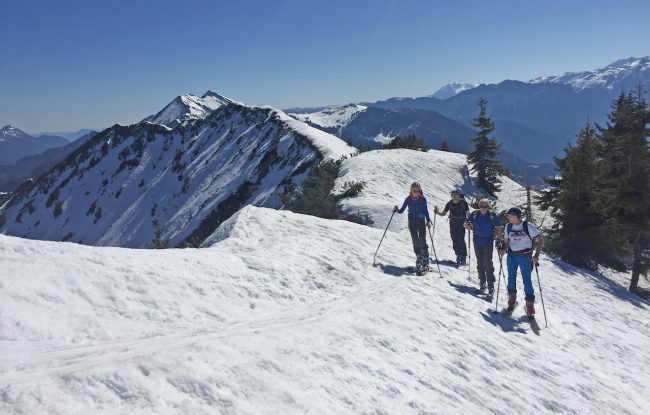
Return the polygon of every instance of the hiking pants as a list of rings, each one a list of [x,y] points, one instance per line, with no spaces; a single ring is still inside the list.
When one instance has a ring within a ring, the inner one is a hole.
[[[534,290],[532,282],[532,254],[522,254],[510,252],[507,257],[508,279],[508,292],[516,292],[516,286],[517,266],[521,272],[524,285],[524,291],[527,297],[534,294]]]
[[[419,219],[409,220],[409,229],[411,234],[413,245],[414,252],[417,258],[424,258],[428,259],[429,255],[427,242],[426,225],[424,220]]]
[[[453,244],[453,248],[455,252],[456,256],[463,257],[467,257],[467,252],[465,240],[465,236],[464,219],[455,219],[451,218],[450,221],[450,231],[451,237]]]
[[[477,264],[478,276],[481,286],[485,285],[487,280],[488,288],[493,288],[495,280],[494,268],[492,260],[493,256],[493,245],[481,246],[477,245],[475,241],[474,246]]]

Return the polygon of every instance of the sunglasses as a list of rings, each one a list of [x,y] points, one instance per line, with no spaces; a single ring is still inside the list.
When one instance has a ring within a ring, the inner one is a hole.
[[[480,205],[479,208],[481,209],[485,209],[489,208],[489,206],[485,205]]]

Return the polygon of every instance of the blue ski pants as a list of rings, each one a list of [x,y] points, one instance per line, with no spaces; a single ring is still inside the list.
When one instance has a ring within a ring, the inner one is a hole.
[[[530,296],[534,294],[534,290],[532,280],[532,254],[520,254],[509,252],[507,258],[508,280],[508,289],[510,293],[516,290],[516,286],[517,266],[521,272],[524,286],[524,291],[527,296]]]

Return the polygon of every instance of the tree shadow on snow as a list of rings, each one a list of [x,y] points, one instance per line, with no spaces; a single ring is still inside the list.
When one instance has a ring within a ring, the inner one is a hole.
[[[501,313],[494,313],[494,309],[489,309],[485,312],[478,313],[483,317],[485,321],[497,327],[500,327],[504,332],[508,332],[527,333],[527,331],[521,327],[519,327],[519,323],[521,322],[509,316],[502,315]]]
[[[458,291],[463,294],[467,294],[471,295],[476,298],[481,300],[486,301],[491,303],[491,299],[485,295],[484,294],[482,295],[475,293],[476,287],[469,286],[461,284],[457,284],[450,282],[452,281],[447,281],[450,286],[454,288]]]
[[[626,287],[615,281],[600,273],[580,268],[555,259],[551,259],[551,262],[565,273],[571,275],[581,275],[592,281],[596,287],[613,295],[621,300],[628,301],[635,306],[642,309],[647,309],[650,305],[649,301],[629,291]],[[544,269],[540,265],[539,270],[542,279],[544,279]]]

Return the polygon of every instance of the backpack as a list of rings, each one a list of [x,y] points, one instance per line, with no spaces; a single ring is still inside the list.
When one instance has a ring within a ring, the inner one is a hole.
[[[449,209],[449,218],[452,219],[465,219],[465,215],[463,215],[464,210],[466,213],[469,209],[470,208],[464,198],[461,198],[458,203],[458,204],[451,203],[451,205]],[[460,209],[459,210],[459,216],[456,216],[452,213],[454,213],[454,208]],[[464,203],[468,208],[464,209]]]
[[[488,212],[490,223],[493,229],[495,227],[494,222],[494,217],[496,214],[492,211],[488,211]],[[478,217],[479,211],[475,210],[474,210],[471,215],[472,217],[472,221],[476,221]],[[527,224],[525,226],[526,232],[528,235],[528,231]]]
[[[534,238],[531,238],[528,226],[528,223],[525,219],[523,222],[523,229],[526,234],[531,240],[531,242],[532,242]],[[508,223],[506,226],[506,234],[510,235],[509,234],[512,227],[512,223]]]

